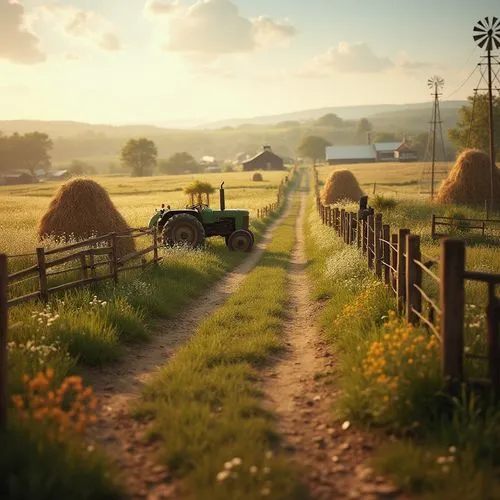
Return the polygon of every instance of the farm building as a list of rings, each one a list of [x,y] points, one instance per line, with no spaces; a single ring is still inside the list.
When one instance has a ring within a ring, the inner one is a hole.
[[[66,169],[62,170],[58,170],[53,172],[48,173],[48,179],[53,180],[67,180],[71,177],[71,173]]]
[[[22,171],[14,171],[8,172],[0,175],[0,185],[15,185],[30,184],[38,182],[36,178],[28,172]]]
[[[415,150],[413,150],[408,142],[404,141],[399,145],[394,154],[396,161],[403,162],[410,162],[418,160],[418,156]]]
[[[376,151],[377,161],[394,161],[395,156],[395,152],[402,142],[384,142],[382,143],[376,143],[373,145]]]
[[[263,150],[251,158],[247,160],[242,162],[244,171],[263,170],[285,170],[283,159],[274,153],[272,151],[270,146],[267,145],[263,147]]]
[[[412,150],[408,143],[405,139],[403,142],[390,142],[353,146],[331,146],[326,148],[326,159],[329,164],[343,164],[362,163],[381,162],[400,161],[405,162],[418,160],[416,152]]]
[[[377,161],[376,151],[373,145],[358,145],[356,146],[330,146],[326,148],[326,159],[328,163],[332,165],[337,164],[368,163]]]

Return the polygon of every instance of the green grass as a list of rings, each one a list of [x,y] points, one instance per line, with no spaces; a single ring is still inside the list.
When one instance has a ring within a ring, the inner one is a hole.
[[[160,265],[148,268],[145,272],[134,271],[121,275],[118,285],[109,282],[77,290],[52,298],[47,306],[35,302],[10,309],[9,354],[9,395],[26,394],[25,376],[33,378],[36,374],[49,368],[54,369],[54,382],[60,384],[66,376],[77,373],[81,365],[99,366],[120,359],[123,345],[147,341],[152,334],[150,322],[155,318],[171,318],[208,289],[227,272],[243,260],[247,254],[230,252],[220,238],[210,242],[205,249],[194,251],[182,249],[165,250]],[[0,498],[65,498],[71,496],[77,498],[113,498],[114,486],[103,461],[80,451],[81,440],[76,437],[64,443],[53,443],[50,439],[34,435],[30,426],[13,427],[16,417],[12,415],[7,450],[12,450],[17,440],[23,453],[10,452],[14,460],[3,472],[10,490]],[[277,213],[264,220],[254,220],[251,227],[258,242],[266,227],[283,210],[282,205]],[[47,479],[47,484],[39,485],[42,477]]]
[[[98,452],[83,446],[81,442],[74,440],[68,440],[63,443],[51,442],[44,437],[41,430],[32,424],[20,424],[12,414],[7,430],[0,433],[0,441],[3,449],[0,455],[0,497],[4,500],[50,500],[70,498],[76,500],[117,500],[122,497],[119,486],[112,480],[106,463]]]
[[[204,321],[190,342],[178,351],[174,359],[160,371],[157,377],[147,388],[139,414],[154,416],[153,436],[161,440],[163,459],[177,474],[186,478],[188,487],[195,498],[228,499],[255,499],[265,494],[268,488],[272,498],[283,499],[302,498],[302,490],[291,468],[284,459],[271,453],[278,439],[272,417],[262,406],[257,370],[284,346],[281,330],[288,298],[286,288],[289,258],[295,242],[295,223],[298,207],[295,201],[290,216],[276,229],[272,240],[261,261],[227,302],[212,315]],[[235,458],[242,459],[242,464],[231,468],[236,474],[221,481],[216,477],[224,468],[224,464]]]
[[[339,357],[337,373],[341,394],[337,411],[339,415],[361,425],[379,428],[401,438],[384,446],[376,453],[375,466],[379,472],[390,476],[406,491],[417,494],[428,500],[465,498],[472,500],[499,498],[500,486],[498,472],[500,465],[500,414],[496,405],[487,400],[464,394],[454,400],[442,394],[438,349],[426,349],[430,338],[425,331],[406,326],[395,318],[388,320],[387,311],[395,307],[393,298],[380,282],[376,282],[357,250],[346,246],[331,229],[322,225],[311,201],[307,228],[307,252],[310,263],[309,271],[314,287],[315,298],[323,304],[319,323]],[[480,336],[483,315],[475,305],[467,310],[467,332],[476,339]],[[469,289],[469,299],[478,299],[473,289]],[[378,380],[382,372],[387,378]],[[400,210],[399,201],[394,213]]]

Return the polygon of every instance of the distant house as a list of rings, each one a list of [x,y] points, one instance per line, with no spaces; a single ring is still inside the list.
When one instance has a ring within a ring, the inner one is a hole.
[[[374,146],[377,156],[377,161],[384,162],[390,161],[394,161],[395,157],[395,152],[402,142],[398,141],[396,142],[391,142],[375,143]]]
[[[263,150],[254,156],[242,162],[243,168],[244,171],[263,170],[285,170],[283,159],[274,153],[272,151],[271,146],[265,145],[267,146],[263,146]]]
[[[404,140],[398,147],[395,151],[395,159],[400,162],[410,162],[418,160],[418,155],[416,151],[412,149],[410,144]]]
[[[329,165],[342,164],[368,163],[377,161],[377,156],[375,148],[371,145],[358,145],[356,146],[330,146],[326,148],[326,159]]]
[[[13,172],[8,172],[4,174],[0,175],[0,185],[15,185],[30,184],[38,182],[36,178],[28,172],[22,171],[11,171]]]
[[[64,170],[60,170],[48,173],[48,178],[51,180],[66,180],[70,178],[71,177],[71,173],[69,170],[65,169]]]
[[[399,161],[403,162],[416,161],[418,156],[405,139],[401,142],[390,142],[370,144],[358,146],[331,146],[326,148],[326,159],[329,164],[346,164],[361,163],[384,162]]]

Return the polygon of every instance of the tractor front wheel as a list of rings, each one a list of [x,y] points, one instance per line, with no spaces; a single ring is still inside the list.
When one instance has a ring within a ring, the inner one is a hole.
[[[254,237],[251,231],[245,230],[237,230],[230,234],[227,238],[227,245],[230,250],[244,252],[250,252],[253,246],[254,242]]]
[[[169,247],[177,245],[184,245],[191,248],[195,248],[202,245],[205,239],[205,231],[200,221],[195,217],[189,214],[182,213],[172,216],[165,224],[162,233],[164,244]]]

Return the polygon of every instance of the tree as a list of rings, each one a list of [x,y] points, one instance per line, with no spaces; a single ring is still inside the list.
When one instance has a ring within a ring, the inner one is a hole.
[[[319,126],[334,128],[339,128],[344,126],[344,121],[337,115],[333,113],[329,113],[321,117],[316,121],[316,125]]]
[[[468,96],[469,104],[461,107],[459,111],[459,118],[456,127],[449,130],[448,134],[451,141],[460,149],[464,149],[468,147],[480,149],[489,155],[489,107],[487,94],[479,94],[476,97],[474,106],[474,96]],[[493,109],[494,121],[496,125],[495,130],[496,160],[500,160],[500,119],[500,97],[495,97],[493,103]],[[473,109],[474,108],[473,122],[471,128],[471,121]],[[470,132],[470,141],[469,138],[469,130]]]
[[[301,156],[306,157],[310,159],[315,163],[319,160],[324,160],[326,157],[326,147],[331,146],[330,142],[323,138],[318,136],[306,136],[299,145],[297,149],[297,153]]]
[[[177,174],[199,172],[200,170],[200,166],[196,161],[193,156],[186,152],[179,152],[181,153],[176,153],[165,160],[160,160],[159,165],[159,169],[162,173],[169,174]]]
[[[158,153],[157,148],[154,142],[145,138],[139,138],[135,139],[131,139],[122,147],[121,154],[121,159],[122,165],[132,170],[132,175],[140,177],[147,175],[151,175],[153,170],[157,163],[157,157]]]
[[[396,134],[387,132],[380,132],[382,133],[378,133],[375,137],[375,142],[396,142],[401,140],[397,138]]]
[[[34,176],[34,171],[40,168],[46,170],[50,169],[51,159],[49,152],[53,147],[53,142],[47,134],[38,132],[31,132],[18,137],[14,139],[20,142],[14,145],[16,151],[16,155],[19,161],[19,167],[29,169],[31,173]]]
[[[358,122],[356,132],[358,138],[362,138],[364,139],[368,133],[370,133],[373,129],[373,127],[371,123],[368,119],[364,118],[363,118]]]
[[[95,168],[91,165],[80,160],[73,160],[68,168],[69,172],[73,175],[78,176],[93,174],[95,173]]]

